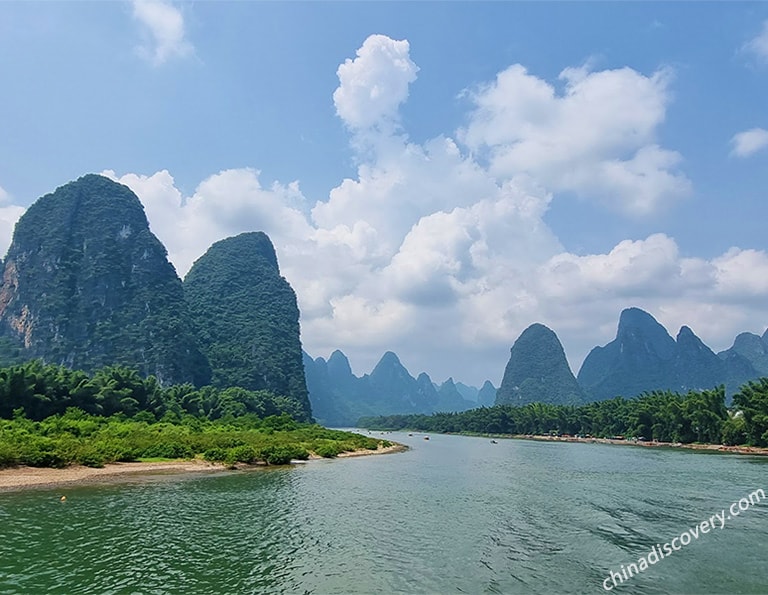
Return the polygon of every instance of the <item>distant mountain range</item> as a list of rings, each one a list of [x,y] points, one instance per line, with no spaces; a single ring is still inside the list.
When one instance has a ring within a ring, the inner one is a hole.
[[[615,339],[606,345],[593,348],[585,359],[576,377],[570,371],[561,345],[554,332],[541,324],[534,324],[523,332],[512,348],[509,362],[497,395],[496,404],[524,404],[537,401],[558,404],[577,404],[608,399],[618,396],[634,397],[646,391],[667,390],[684,393],[691,390],[708,389],[723,384],[729,397],[744,383],[768,374],[768,331],[763,337],[750,333],[743,333],[737,336],[732,347],[716,354],[700,340],[688,326],[682,326],[675,339],[647,312],[637,308],[628,308],[621,312]]]
[[[386,352],[371,372],[359,378],[353,374],[347,357],[340,351],[336,349],[327,361],[321,357],[314,359],[304,352],[304,366],[313,414],[320,423],[333,426],[353,425],[360,417],[404,413],[425,413],[463,411],[484,405],[489,406],[495,404],[496,390],[490,382],[486,382],[480,389],[455,382],[451,377],[441,385],[437,385],[423,372],[414,378],[393,352]]]
[[[394,353],[387,352],[371,373],[360,378],[353,376],[346,357],[339,351],[334,352],[327,363],[321,358],[313,359],[305,354],[304,361],[312,408],[317,418],[331,425],[351,425],[361,416],[458,411],[497,404],[523,405],[534,402],[577,405],[621,396],[630,398],[652,390],[668,390],[682,393],[724,385],[729,398],[746,382],[768,375],[768,331],[762,336],[746,332],[737,336],[732,347],[716,354],[700,340],[688,326],[682,326],[675,339],[647,312],[637,308],[628,308],[621,312],[615,340],[590,350],[576,377],[571,371],[562,346],[555,332],[543,325],[536,323],[527,328],[515,342],[498,391],[488,381],[479,389],[449,380],[437,387],[424,372],[414,379],[402,365]]]

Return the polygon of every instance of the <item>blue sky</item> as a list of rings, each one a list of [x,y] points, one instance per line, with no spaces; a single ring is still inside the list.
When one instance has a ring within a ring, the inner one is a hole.
[[[729,2],[608,3],[552,2],[0,2],[0,251],[7,249],[14,221],[35,198],[87,172],[105,172],[134,189],[181,276],[213,241],[242,231],[264,229],[275,241],[283,272],[298,293],[304,346],[315,357],[341,347],[358,373],[369,371],[385,349],[395,350],[411,371],[478,384],[487,377],[498,385],[512,342],[529,323],[544,322],[559,334],[575,372],[589,348],[612,339],[620,309],[633,305],[647,309],[674,334],[685,323],[716,350],[727,348],[740,330],[762,333],[768,323],[768,259],[765,230],[768,172],[768,4]]]

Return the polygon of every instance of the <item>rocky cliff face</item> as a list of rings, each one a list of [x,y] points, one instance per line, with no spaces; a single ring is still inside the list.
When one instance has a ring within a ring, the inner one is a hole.
[[[462,398],[451,378],[438,389],[427,374],[422,372],[415,380],[402,364],[396,354],[387,351],[371,373],[361,378],[362,394],[370,395],[372,415],[383,415],[405,413],[429,413],[448,411],[461,411],[471,408],[474,404]]]
[[[747,360],[757,373],[763,376],[768,376],[768,343],[765,339],[765,335],[761,337],[753,333],[745,332],[740,334],[735,338],[733,346],[728,350],[720,353],[730,352],[738,354]]]
[[[674,340],[660,324],[649,314],[637,308],[630,308],[622,311],[615,340],[602,347],[595,347],[588,355],[583,363],[578,375],[578,382],[595,401],[617,396],[632,397],[648,390],[676,390],[677,384],[672,372],[676,351],[676,345]]]
[[[280,273],[274,249],[268,237],[260,232],[246,233],[217,242],[192,266],[184,281],[184,288],[196,336],[211,365],[214,385],[223,387],[238,386],[252,390],[265,389],[294,401],[299,411],[298,419],[312,419],[306,384],[299,331],[299,313],[295,293]]]
[[[150,231],[141,203],[131,190],[102,176],[87,175],[37,200],[18,221],[4,265],[0,293],[0,334],[17,346],[23,359],[40,358],[46,362],[89,371],[112,364],[121,364],[136,368],[144,375],[154,375],[164,384],[191,382],[200,385],[208,382],[211,374],[206,359],[200,352],[190,328],[181,282],[167,259],[165,248]]]
[[[585,396],[569,368],[562,345],[554,332],[542,324],[533,324],[524,331],[516,341],[511,349],[509,362],[506,367],[502,382],[497,392],[496,404],[524,405],[528,403],[537,402],[556,404],[580,404],[585,402]]]
[[[622,311],[615,340],[602,347],[595,347],[584,361],[578,375],[578,382],[593,399],[600,400],[619,396],[630,397],[635,396],[647,390],[662,389],[673,389],[676,384],[671,378],[671,370],[676,349],[675,341],[659,323],[649,314],[637,308],[630,308]]]
[[[460,394],[463,399],[470,402],[477,403],[478,399],[479,390],[475,387],[467,385],[461,382],[455,382],[456,389]]]
[[[382,357],[369,375],[362,377],[366,382],[371,397],[377,401],[379,406],[386,409],[388,413],[411,412],[427,412],[429,408],[424,400],[424,395],[419,384],[402,364],[396,354],[388,350]]]

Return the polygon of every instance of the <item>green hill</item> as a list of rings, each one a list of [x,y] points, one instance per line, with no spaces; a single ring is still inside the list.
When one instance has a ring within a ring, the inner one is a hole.
[[[516,341],[511,349],[509,362],[506,367],[502,382],[497,392],[496,404],[524,405],[530,403],[537,402],[561,405],[573,405],[585,402],[586,398],[569,368],[562,345],[554,332],[546,326],[536,323],[527,328]]]
[[[237,386],[252,390],[267,390],[294,400],[307,420],[312,418],[306,385],[299,332],[299,314],[295,293],[280,273],[274,249],[268,237],[262,232],[250,232],[214,243],[205,254],[195,262],[184,281],[184,288],[197,339],[211,366],[213,385],[218,387]]]
[[[89,372],[110,365],[123,365],[136,369],[144,376],[153,375],[164,385],[188,382],[201,386],[209,381],[210,370],[192,335],[181,282],[166,255],[166,249],[151,232],[141,202],[129,188],[98,175],[86,175],[37,200],[18,221],[4,265],[0,293],[0,334],[4,338],[2,351],[7,363],[35,358]]]

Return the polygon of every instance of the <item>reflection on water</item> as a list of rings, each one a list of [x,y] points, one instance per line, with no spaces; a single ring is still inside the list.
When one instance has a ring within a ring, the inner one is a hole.
[[[601,445],[563,444],[500,440],[497,446],[478,438],[432,436],[430,441],[397,433],[393,438],[414,446],[403,454],[310,463],[287,468],[66,489],[67,503],[58,502],[61,489],[0,494],[0,592],[121,593],[507,593],[598,592],[609,571],[645,555],[654,544],[666,542],[758,487],[768,489],[763,459]],[[763,504],[633,578],[625,591],[636,593],[725,592],[768,593],[768,571],[763,560],[768,528],[768,504]]]

